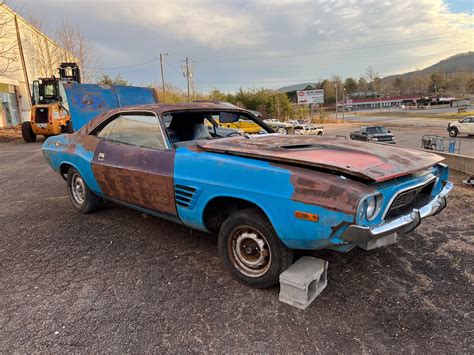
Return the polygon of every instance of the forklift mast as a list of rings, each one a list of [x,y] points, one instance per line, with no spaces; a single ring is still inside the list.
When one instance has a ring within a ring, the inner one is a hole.
[[[50,78],[41,78],[33,82],[33,92],[32,103],[33,105],[40,104],[49,104],[61,101],[60,90],[59,86],[60,82],[77,83],[81,83],[80,69],[76,63],[61,63],[58,69],[59,74],[59,78],[54,76]]]
[[[77,64],[78,63],[61,63],[59,69],[58,67],[60,78],[60,80],[71,82],[74,82],[80,84],[81,82],[80,70]]]

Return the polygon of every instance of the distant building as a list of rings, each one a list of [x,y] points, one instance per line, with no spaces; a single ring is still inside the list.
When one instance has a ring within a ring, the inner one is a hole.
[[[400,107],[403,105],[416,105],[417,101],[422,98],[419,96],[407,96],[392,96],[375,98],[357,99],[346,99],[345,108],[352,110],[358,110],[380,108],[389,108]],[[343,105],[343,102],[338,102],[338,108],[341,109]]]
[[[29,120],[31,104],[31,88],[33,80],[43,77],[50,77],[57,74],[57,69],[61,62],[77,62],[77,58],[61,48],[52,40],[4,4],[0,4],[0,124],[0,128],[18,125],[25,120]]]

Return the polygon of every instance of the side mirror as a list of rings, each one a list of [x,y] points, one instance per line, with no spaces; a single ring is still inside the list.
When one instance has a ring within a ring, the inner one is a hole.
[[[386,132],[391,133],[391,131],[389,130]]]
[[[240,115],[239,113],[231,112],[220,112],[219,117],[219,122],[222,123],[231,123],[239,121]]]

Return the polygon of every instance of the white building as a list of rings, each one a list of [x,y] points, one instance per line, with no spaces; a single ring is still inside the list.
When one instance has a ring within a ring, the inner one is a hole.
[[[77,62],[76,58],[61,48],[49,38],[4,4],[0,4],[0,128],[18,125],[25,120],[29,120],[31,104],[31,87],[33,80],[44,77],[50,77],[57,74],[57,69],[61,62]]]

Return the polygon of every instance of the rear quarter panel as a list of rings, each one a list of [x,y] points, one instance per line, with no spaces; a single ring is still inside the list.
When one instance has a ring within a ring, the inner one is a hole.
[[[42,147],[42,153],[45,159],[55,172],[61,173],[61,166],[66,164],[75,168],[82,175],[90,189],[100,196],[104,196],[93,174],[91,165],[94,155],[98,140],[95,136],[84,135],[79,132],[74,134],[66,134],[50,137],[45,141]]]

